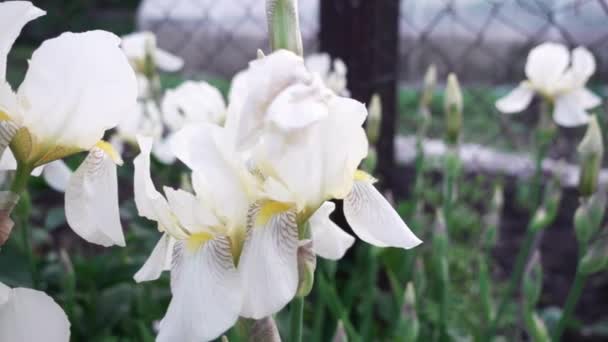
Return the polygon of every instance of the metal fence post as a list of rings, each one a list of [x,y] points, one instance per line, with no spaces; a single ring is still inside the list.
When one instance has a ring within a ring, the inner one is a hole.
[[[377,0],[373,1],[351,0],[322,0],[320,18],[320,50],[328,53],[333,57],[342,58],[348,67],[348,86],[353,98],[365,103],[369,102],[372,94],[377,93],[381,96],[383,107],[383,115],[380,138],[378,144],[378,159],[377,172],[385,186],[392,187],[395,181],[392,176],[394,172],[394,139],[397,122],[397,99],[399,12],[399,0]]]

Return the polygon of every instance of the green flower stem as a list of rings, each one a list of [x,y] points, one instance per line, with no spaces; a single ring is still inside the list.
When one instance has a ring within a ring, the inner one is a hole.
[[[570,289],[567,297],[563,312],[552,334],[552,341],[559,342],[562,335],[566,328],[583,291],[584,287],[587,277],[588,276],[581,271],[580,264],[580,260],[585,253],[582,250],[579,254],[579,264],[578,262],[575,278],[573,284]]]
[[[513,293],[521,281],[525,269],[526,261],[528,260],[536,240],[538,233],[530,229],[529,229],[527,233],[523,244],[518,253],[516,258],[515,267],[506,290],[498,306],[495,317],[491,321],[486,336],[485,340],[490,341],[494,335],[498,324],[504,313]]]
[[[302,342],[302,330],[303,320],[304,298],[302,297],[295,297],[292,301],[290,308],[290,337],[289,341],[298,342]]]
[[[16,221],[21,231],[21,235],[28,261],[32,280],[32,288],[38,288],[38,276],[35,257],[33,249],[33,245],[31,235],[31,231],[29,227],[30,203],[30,199],[27,190],[28,181],[33,168],[32,166],[22,163],[18,163],[17,169],[14,176],[10,189],[10,191],[20,196],[20,199],[15,211],[16,216]]]
[[[20,196],[27,188],[27,184],[31,173],[34,168],[30,166],[22,163],[19,163],[16,171],[14,177],[13,181],[10,188],[10,191]]]
[[[367,271],[367,276],[366,283],[367,291],[365,291],[365,296],[363,300],[362,321],[360,332],[361,336],[366,340],[373,340],[373,333],[372,328],[374,321],[374,305],[376,297],[376,281],[378,274],[378,262],[376,252],[373,246],[366,246],[367,251],[366,252],[367,263],[366,267]]]

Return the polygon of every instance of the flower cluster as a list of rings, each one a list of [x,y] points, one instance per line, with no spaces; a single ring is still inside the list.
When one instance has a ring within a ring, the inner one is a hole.
[[[312,250],[321,257],[339,260],[355,239],[328,219],[334,208],[333,199],[343,200],[346,219],[357,236],[372,245],[411,248],[421,243],[374,186],[374,178],[357,169],[368,150],[368,142],[362,125],[367,115],[365,106],[355,100],[339,96],[324,83],[319,74],[308,70],[302,58],[286,50],[280,50],[251,62],[248,69],[238,74],[233,81],[224,126],[205,123],[187,125],[179,131],[171,141],[172,152],[191,169],[194,193],[164,187],[164,196],[156,190],[149,172],[152,139],[139,137],[141,153],[135,160],[135,199],[140,214],[156,222],[163,235],[148,260],[134,278],[139,282],[158,278],[163,270],[171,270],[172,301],[160,326],[159,340],[208,340],[216,337],[233,325],[239,317],[259,319],[275,314],[294,298],[298,289],[298,249],[312,242]]]

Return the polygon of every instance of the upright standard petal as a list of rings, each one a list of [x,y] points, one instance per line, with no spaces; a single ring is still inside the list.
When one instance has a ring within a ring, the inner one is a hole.
[[[67,166],[65,162],[61,160],[57,160],[50,163],[45,166],[42,173],[43,177],[49,186],[55,190],[61,192],[65,192],[69,183],[72,173],[71,169]]]
[[[18,96],[24,110],[20,118],[12,118],[28,129],[42,145],[49,144],[89,150],[102,138],[104,131],[117,125],[123,116],[136,108],[137,86],[135,75],[128,62],[126,57],[119,47],[120,39],[112,33],[101,31],[90,31],[82,33],[65,33],[56,38],[45,41],[33,54],[25,78],[18,91]]]
[[[327,199],[334,198],[342,199],[347,195],[352,187],[353,175],[361,161],[368,153],[368,143],[362,125],[367,115],[366,107],[357,101],[332,95],[327,104],[329,115],[305,128],[291,132],[272,127],[265,131],[260,143],[254,151],[254,159],[263,174],[272,176],[293,194],[299,211],[308,208],[314,210]]]
[[[578,87],[583,87],[596,70],[596,64],[594,56],[592,55],[590,51],[583,47],[578,47],[572,51],[572,59],[571,72],[574,79],[573,80]]]
[[[298,285],[298,268],[297,261],[298,239],[298,229],[294,211],[277,202],[270,202],[263,205],[254,205],[249,215],[249,225],[238,267],[243,283],[247,285],[241,313],[242,317],[257,319],[269,316],[279,311],[292,300],[296,293]]]
[[[544,43],[532,49],[529,53],[525,67],[525,71],[526,75],[533,85],[542,92],[547,92],[551,93],[555,88],[565,72],[570,60],[570,55],[568,50],[564,45],[553,43]]]
[[[347,221],[357,236],[363,240],[373,245],[380,247],[397,247],[409,249],[419,245],[422,241],[415,236],[390,204],[377,190],[369,179],[361,179],[355,181],[354,185],[351,192],[344,200],[344,214]]]
[[[112,245],[125,246],[125,241],[120,220],[118,201],[118,191],[116,169],[116,163],[100,147],[94,147],[87,157],[74,173],[71,178],[67,187],[65,197],[65,209],[67,222],[76,233],[87,241],[107,247]]]
[[[312,241],[312,246],[314,253],[326,259],[337,260],[343,257],[346,252],[353,244],[355,240],[353,236],[345,232],[328,217],[335,210],[335,204],[332,202],[325,202],[309,219]]]
[[[176,133],[173,143],[174,152],[178,158],[193,170],[193,183],[197,196],[204,198],[209,205],[213,206],[213,211],[229,225],[245,225],[245,214],[249,208],[250,200],[255,184],[253,177],[246,169],[240,157],[234,149],[234,144],[227,133],[226,129],[212,124],[190,125]]]
[[[229,328],[237,321],[242,301],[242,285],[231,254],[230,240],[224,236],[218,236],[195,248],[191,248],[181,244],[183,251],[178,266],[179,270],[177,278],[172,280],[173,297],[166,314],[161,323],[157,341],[161,342],[184,341],[208,341],[216,338]]]
[[[169,235],[165,233],[161,237],[149,257],[139,271],[134,276],[134,280],[139,283],[146,281],[150,281],[158,279],[163,271],[171,269],[173,250],[176,241]]]
[[[0,341],[21,342],[43,341],[54,342],[68,342],[70,337],[70,324],[66,315],[58,304],[50,297],[42,292],[24,288],[9,289],[4,285],[0,283],[0,292],[4,292],[6,299],[3,304],[0,300]]]
[[[263,58],[251,62],[247,73],[246,79],[248,87],[247,95],[242,106],[238,129],[238,147],[247,147],[255,141],[259,135],[259,131],[263,127],[267,109],[270,104],[284,89],[293,84],[299,82],[309,82],[311,79],[311,74],[307,71],[302,58],[291,52],[286,50],[279,50]]]
[[[45,14],[46,12],[36,7],[30,1],[8,1],[0,3],[0,81],[4,81],[6,77],[6,62],[7,56],[12,46],[23,28],[28,22]]]
[[[503,113],[507,113],[507,114],[520,112],[527,108],[531,101],[534,95],[534,91],[532,90],[527,82],[522,82],[518,87],[513,90],[508,94],[497,101],[495,105],[498,110]]]
[[[579,91],[574,91],[558,97],[555,102],[553,114],[554,121],[559,125],[565,127],[574,127],[586,124],[589,120],[589,116],[584,107],[583,102],[585,94],[584,94]]]

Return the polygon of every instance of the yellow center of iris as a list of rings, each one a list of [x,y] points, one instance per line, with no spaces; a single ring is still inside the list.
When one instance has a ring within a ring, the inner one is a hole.
[[[194,252],[195,251],[199,248],[206,242],[212,239],[213,239],[213,237],[210,233],[204,232],[199,232],[201,233],[192,234],[186,241],[186,247],[190,252]]]
[[[269,201],[262,205],[258,214],[255,222],[256,226],[262,226],[266,225],[271,218],[276,215],[286,211],[290,209],[293,205],[275,201]]]

